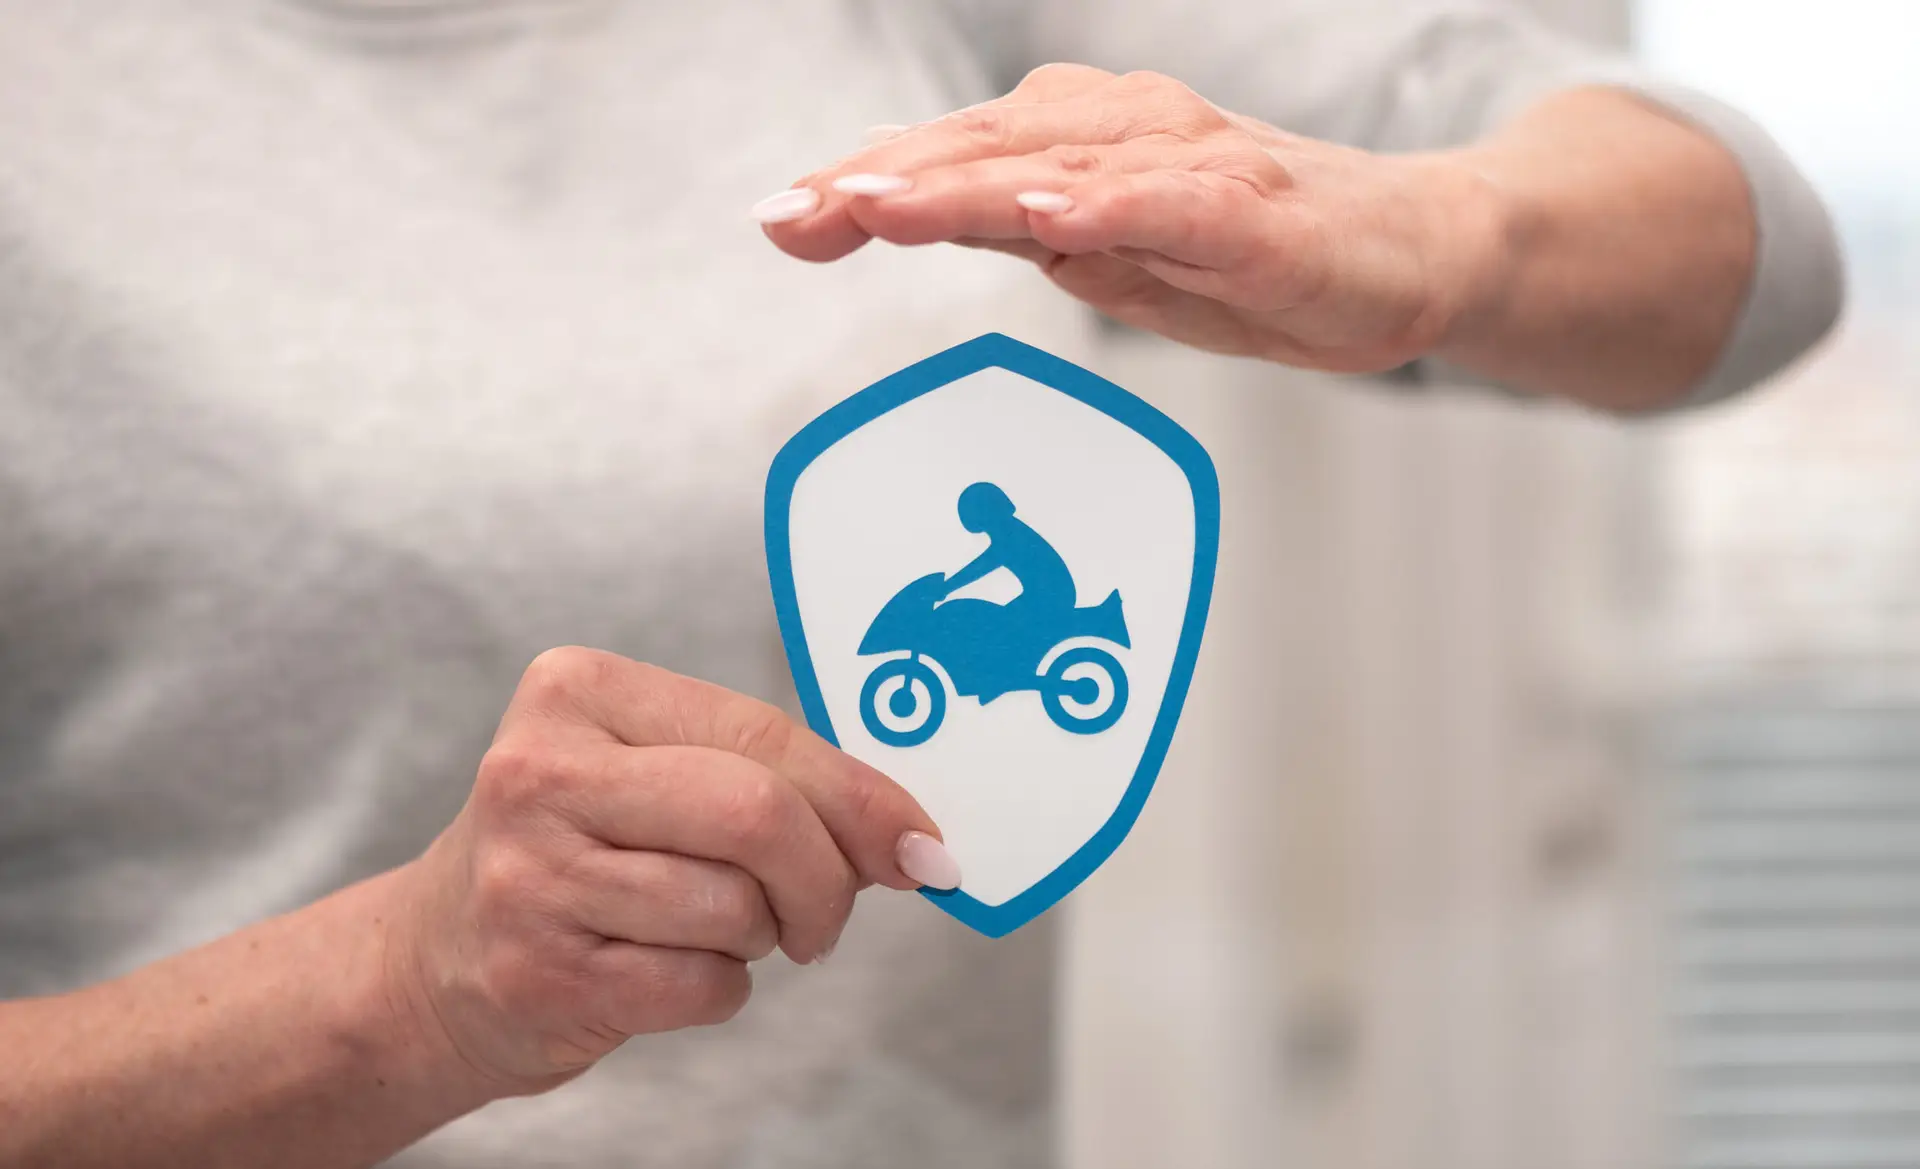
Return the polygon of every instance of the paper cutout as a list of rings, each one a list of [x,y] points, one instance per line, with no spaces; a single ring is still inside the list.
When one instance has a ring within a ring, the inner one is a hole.
[[[1046,910],[1094,871],[1126,837],[1154,783],[1184,703],[1210,603],[1218,540],[1218,485],[1212,462],[1196,440],[1150,405],[1082,368],[998,334],[988,334],[900,371],[831,408],[795,436],[774,460],[767,487],[766,538],[776,611],[805,716],[817,733],[891,775],[928,807],[963,870],[960,890],[922,892],[941,908],[982,933],[1001,937]],[[1007,599],[986,599],[989,584],[1011,577],[1018,589]]]
[[[957,504],[960,522],[969,531],[988,535],[990,547],[957,573],[924,575],[904,587],[884,606],[858,647],[861,656],[905,651],[908,658],[891,658],[874,669],[861,690],[859,709],[865,728],[878,741],[890,747],[912,747],[933,737],[944,718],[947,688],[922,656],[944,666],[955,697],[976,697],[983,706],[1012,691],[1039,692],[1047,714],[1057,726],[1074,733],[1095,734],[1118,722],[1127,702],[1126,674],[1112,654],[1093,645],[1070,648],[1040,669],[1053,650],[1076,638],[1097,638],[1124,649],[1130,647],[1119,592],[1114,590],[1098,607],[1076,608],[1077,589],[1066,563],[1046,540],[1021,520],[1011,499],[995,484],[980,481],[964,489]],[[1021,587],[1017,596],[1004,604],[952,595],[999,568],[1009,571]]]

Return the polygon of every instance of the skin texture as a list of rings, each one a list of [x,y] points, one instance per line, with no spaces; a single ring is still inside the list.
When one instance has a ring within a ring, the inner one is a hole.
[[[778,948],[800,963],[830,952],[862,887],[916,888],[893,860],[903,833],[938,831],[907,792],[764,704],[704,683],[594,650],[557,649],[529,667],[460,815],[418,860],[312,905],[126,976],[73,994],[0,1005],[0,1165],[13,1167],[258,1166],[332,1167],[370,1164],[490,1099],[541,1092],[569,1080],[632,1035],[726,1021],[747,1001],[750,963]]]
[[[1151,73],[1117,75],[1075,64],[1039,68],[1006,97],[907,129],[800,181],[823,196],[816,212],[764,229],[776,246],[806,261],[835,261],[874,238],[908,246],[945,242],[1001,250],[1037,263],[1060,288],[1116,319],[1204,349],[1325,370],[1375,373],[1430,354],[1523,388],[1624,412],[1667,404],[1702,379],[1729,336],[1754,268],[1754,216],[1738,162],[1714,140],[1615,90],[1571,90],[1541,103],[1495,134],[1463,150],[1388,156],[1317,142],[1217,108],[1174,79]],[[850,174],[909,178],[907,190],[877,195],[839,193],[832,183]],[[1068,195],[1070,210],[1029,211],[1015,196],[1034,191]]]

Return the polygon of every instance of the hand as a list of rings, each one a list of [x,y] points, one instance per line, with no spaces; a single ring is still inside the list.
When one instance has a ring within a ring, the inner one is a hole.
[[[1034,71],[1008,96],[916,126],[802,180],[798,187],[818,195],[778,195],[758,209],[772,242],[796,257],[822,262],[840,258],[873,238],[909,245],[950,242],[1005,251],[1032,260],[1061,288],[1112,317],[1201,348],[1354,373],[1390,369],[1443,345],[1450,330],[1501,285],[1506,230],[1499,190],[1457,155],[1381,156],[1305,139],[1218,109],[1175,80],[1149,72],[1117,76],[1085,66],[1053,65]]]
[[[612,655],[578,648],[544,653],[526,672],[461,814],[421,858],[402,871],[397,920],[388,926],[395,993],[427,1032],[501,1095],[542,1090],[584,1069],[632,1035],[724,1021],[742,1007],[752,986],[747,964],[779,948],[798,963],[823,959],[832,949],[862,886],[957,885],[958,877],[928,816],[904,790],[761,702]]]

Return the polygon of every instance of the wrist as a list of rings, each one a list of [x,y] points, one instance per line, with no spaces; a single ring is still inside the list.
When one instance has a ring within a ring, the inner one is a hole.
[[[510,1085],[488,1075],[462,1053],[440,1015],[425,979],[418,933],[411,925],[419,919],[413,904],[415,866],[410,864],[380,875],[338,894],[362,944],[343,990],[340,1035],[356,1062],[399,1095],[411,1096],[436,1125],[503,1097],[517,1094]]]
[[[1465,366],[1476,365],[1476,356],[1498,339],[1511,312],[1521,280],[1527,240],[1531,234],[1527,209],[1512,187],[1501,181],[1497,159],[1479,147],[1423,155],[1419,161],[1426,171],[1424,186],[1433,196],[1435,237],[1429,241],[1429,255],[1439,259],[1432,264],[1435,325],[1430,355]]]

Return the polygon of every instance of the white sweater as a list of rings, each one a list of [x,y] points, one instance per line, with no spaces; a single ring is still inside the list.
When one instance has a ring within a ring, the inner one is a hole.
[[[1044,59],[1163,69],[1220,103],[1304,132],[1391,150],[1464,141],[1551,87],[1613,76],[1612,64],[1475,5],[1346,0],[984,4],[571,0],[25,0],[7,5],[0,43],[0,997],[55,991],[95,981],[306,901],[415,853],[456,811],[521,666],[549,644],[590,643],[770,697],[785,685],[757,533],[767,458],[811,413],[891,369],[992,327],[1072,355],[1083,318],[1022,266],[992,255],[874,248],[825,269],[781,257],[744,218],[748,204],[857,145],[868,124],[917,120],[987,96]],[[819,970],[764,963],[754,1004],[725,1028],[635,1040],[593,1073],[549,1096],[486,1108],[400,1157],[400,1165],[720,1168],[1038,1166],[1047,1160],[1051,946],[1046,920],[995,943],[968,934],[914,897],[867,896],[834,962]],[[1727,140],[1748,167],[1761,217],[1761,266],[1744,320],[1701,399],[1753,384],[1817,338],[1838,304],[1838,257],[1817,200],[1762,133],[1706,98],[1648,89]]]

